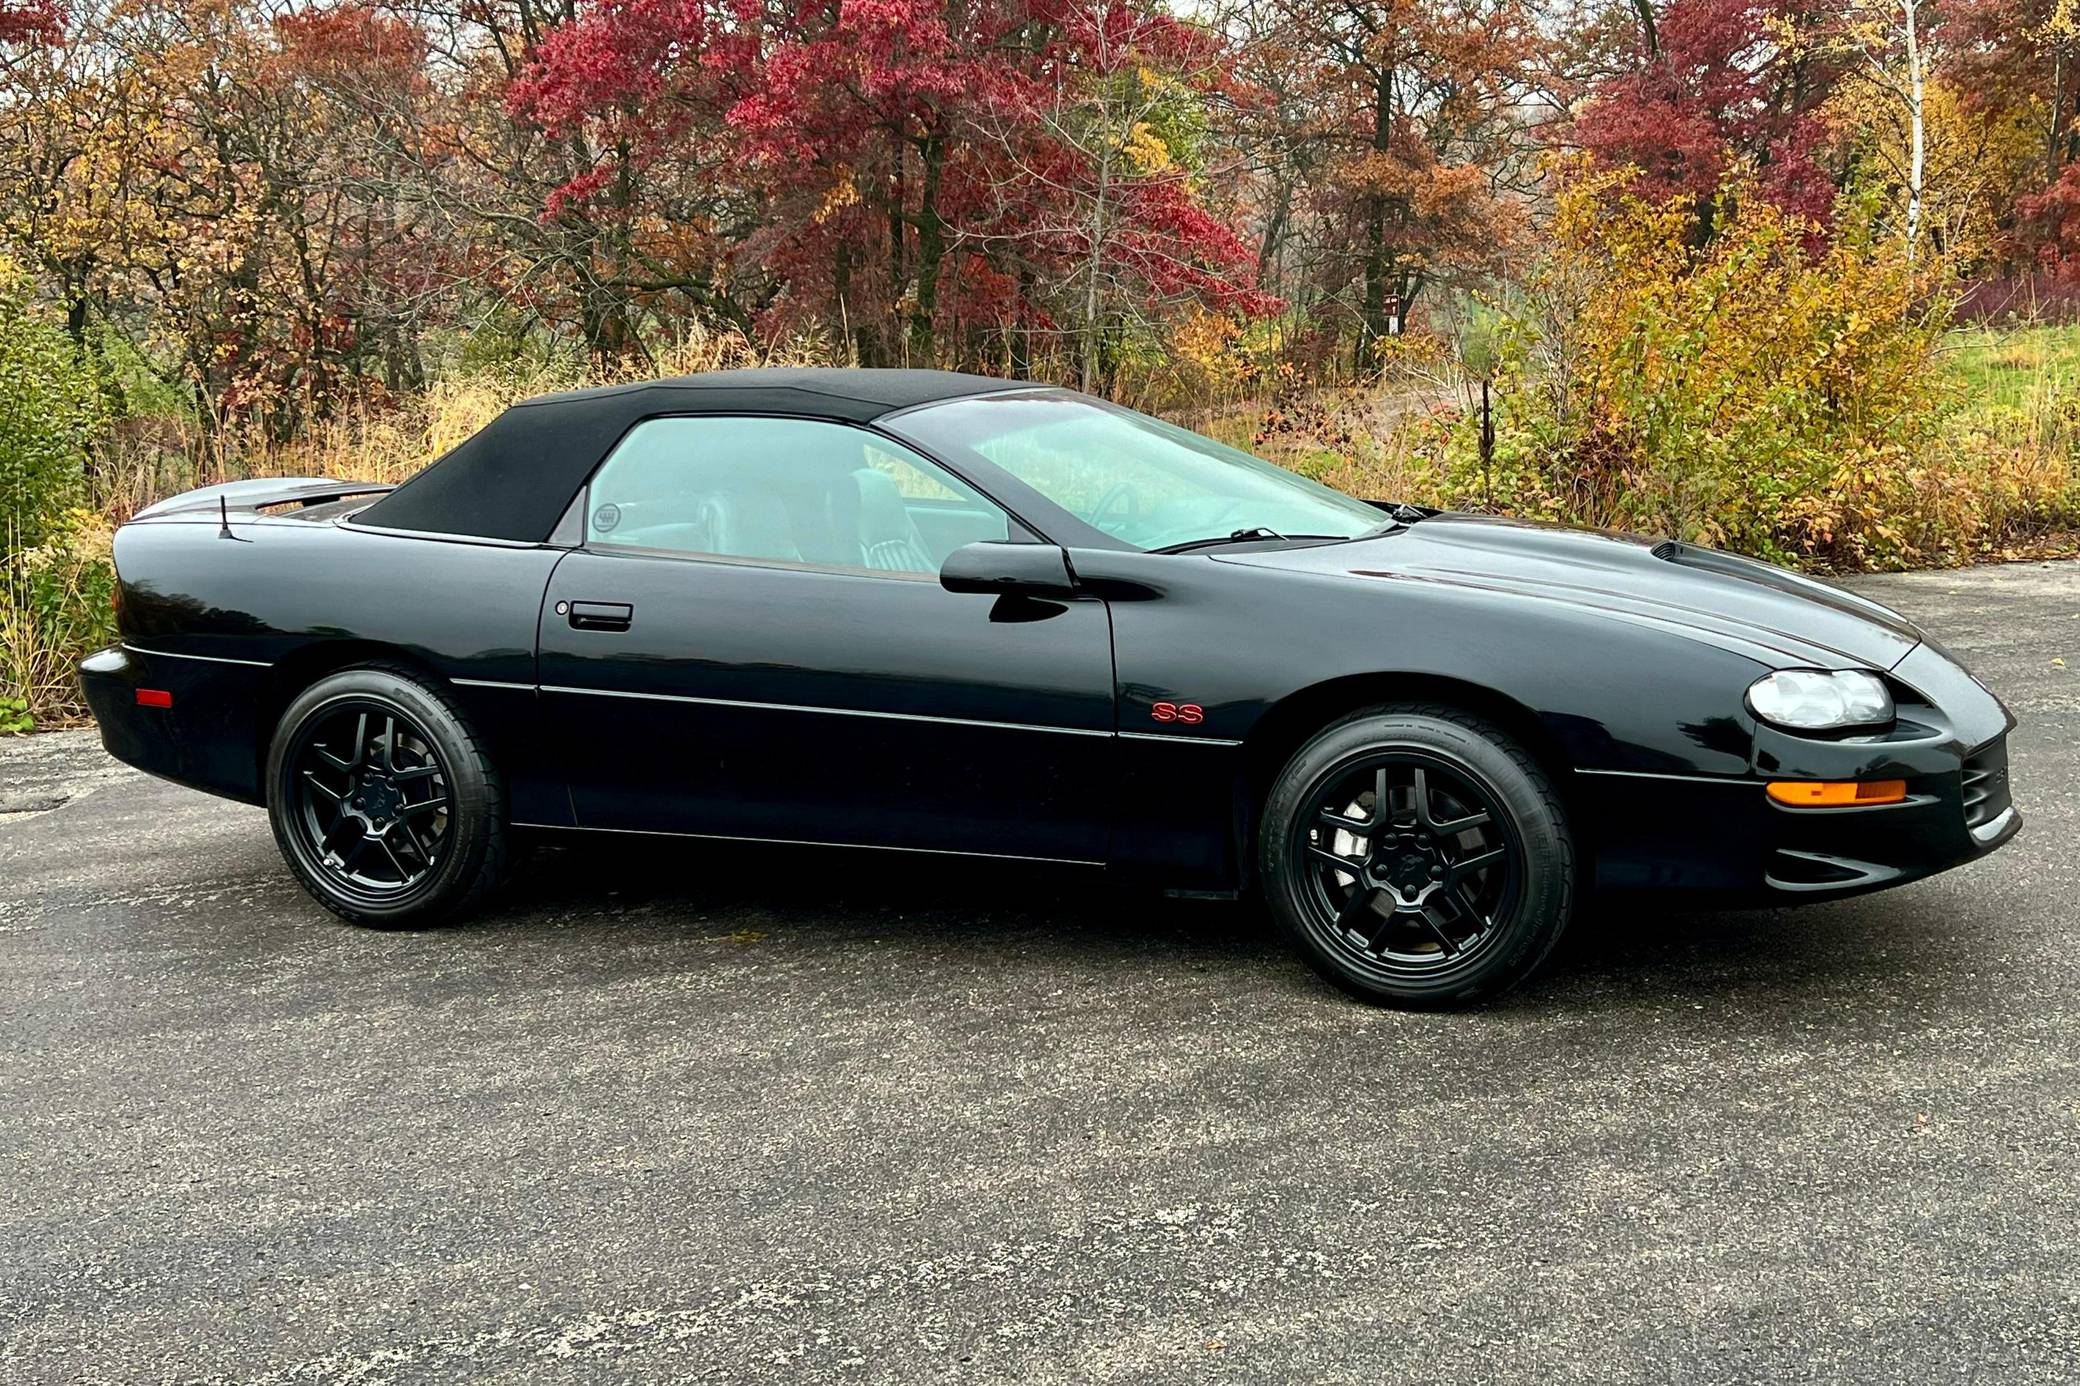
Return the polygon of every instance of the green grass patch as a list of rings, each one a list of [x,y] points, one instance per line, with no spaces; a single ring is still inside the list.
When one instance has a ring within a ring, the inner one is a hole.
[[[1964,388],[1967,412],[2034,415],[2053,406],[2059,399],[2071,396],[2080,385],[2080,324],[2009,329],[1969,328],[1952,333],[1953,367]]]

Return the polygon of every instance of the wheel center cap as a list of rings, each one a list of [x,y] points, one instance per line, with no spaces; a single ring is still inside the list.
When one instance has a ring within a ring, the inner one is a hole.
[[[1370,873],[1376,884],[1392,892],[1400,903],[1412,906],[1443,877],[1442,859],[1433,844],[1413,834],[1404,834],[1381,843],[1379,854],[1372,864]]]
[[[396,789],[387,780],[380,777],[371,777],[360,785],[350,799],[349,806],[374,827],[386,823],[395,816],[400,802]]]
[[[1394,863],[1390,876],[1392,884],[1404,894],[1418,890],[1430,880],[1429,865],[1417,856],[1403,856]]]

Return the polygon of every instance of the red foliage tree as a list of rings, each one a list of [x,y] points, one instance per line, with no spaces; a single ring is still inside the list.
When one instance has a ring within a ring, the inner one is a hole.
[[[589,151],[580,171],[550,194],[543,215],[600,221],[605,245],[642,214],[647,185],[711,168],[754,213],[726,244],[731,281],[743,308],[772,330],[808,322],[838,325],[861,361],[927,363],[976,353],[987,339],[1053,321],[1068,305],[1047,287],[1080,270],[1140,285],[1152,299],[1185,297],[1216,307],[1262,312],[1272,301],[1254,292],[1251,254],[1207,202],[1195,170],[1148,153],[1162,142],[1141,121],[1104,134],[1092,94],[1109,81],[1199,91],[1222,80],[1219,44],[1145,0],[815,0],[770,7],[753,0],[703,6],[696,0],[599,0],[543,38],[505,96],[514,114]],[[1089,216],[1092,183],[1104,182],[1106,211]],[[1133,165],[1127,143],[1165,167]]]
[[[2043,138],[2041,172],[2033,186],[2019,189],[2006,246],[2016,259],[2068,279],[2080,279],[2080,21],[2063,0],[1951,0],[1942,10],[1938,35],[1956,55],[1958,81],[1974,103],[1994,111],[2017,114],[2038,127]]]
[[[54,39],[61,33],[67,11],[55,0],[0,0],[0,45],[9,45],[38,40]]]
[[[1575,124],[1574,137],[1606,165],[1634,165],[1642,171],[1638,191],[1657,198],[1687,193],[1704,213],[1734,162],[1750,164],[1762,194],[1775,204],[1825,224],[1835,193],[1834,183],[1815,155],[1826,133],[1818,113],[1836,78],[1832,64],[1803,38],[1816,33],[1822,20],[1812,0],[1673,0],[1639,30],[1638,67],[1601,85]]]

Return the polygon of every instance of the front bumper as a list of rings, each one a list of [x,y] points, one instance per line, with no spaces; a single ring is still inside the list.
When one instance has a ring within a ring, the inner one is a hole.
[[[1737,778],[1582,775],[1588,823],[1612,825],[1597,840],[1597,882],[1606,889],[1679,889],[1753,902],[1838,898],[1920,879],[1985,856],[2015,836],[2023,820],[2008,791],[2007,735],[2015,723],[2005,708],[1940,649],[1924,644],[1890,671],[1900,698],[1898,723],[1879,735],[1824,739],[1756,726],[1748,776]],[[1775,780],[1862,781],[1904,779],[1908,798],[1895,804],[1832,808],[1788,807],[1769,799],[1763,786]]]
[[[160,777],[216,794],[253,803],[263,802],[257,720],[267,669],[263,666],[214,658],[170,655],[115,646],[90,655],[80,666],[80,683],[108,751],[119,760]],[[141,688],[170,694],[170,707],[144,706],[136,698]]]

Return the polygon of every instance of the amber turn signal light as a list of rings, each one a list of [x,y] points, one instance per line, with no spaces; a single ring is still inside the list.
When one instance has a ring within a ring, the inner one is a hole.
[[[1840,807],[1871,806],[1902,802],[1907,798],[1906,781],[1898,779],[1857,782],[1831,782],[1809,781],[1772,782],[1767,785],[1767,794],[1774,801],[1791,807]]]

